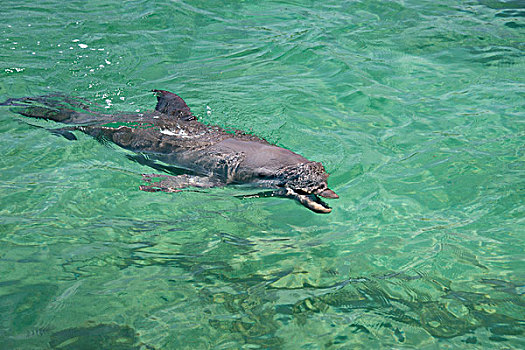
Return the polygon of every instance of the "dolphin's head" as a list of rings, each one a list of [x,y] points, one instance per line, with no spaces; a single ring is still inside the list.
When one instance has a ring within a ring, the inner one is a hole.
[[[294,198],[310,210],[321,213],[330,213],[332,209],[318,197],[335,199],[339,197],[333,190],[329,189],[327,184],[328,174],[321,163],[315,162],[308,162],[292,167],[288,167],[283,170],[282,174],[285,180],[284,186],[287,192],[287,196]]]

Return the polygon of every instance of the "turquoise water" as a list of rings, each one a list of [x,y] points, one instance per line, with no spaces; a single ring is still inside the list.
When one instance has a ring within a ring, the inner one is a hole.
[[[524,349],[525,287],[524,240],[525,2],[517,0],[442,1],[64,1],[3,0],[0,11],[0,99],[58,92],[89,99],[105,112],[148,110],[156,104],[150,89],[166,89],[179,93],[203,122],[247,130],[323,164],[331,174],[329,184],[340,196],[329,215],[314,214],[291,200],[275,198],[238,199],[243,190],[231,188],[173,194],[140,192],[141,174],[154,171],[127,159],[128,151],[102,144],[80,133],[76,142],[53,136],[43,128],[55,126],[50,122],[35,123],[0,108],[0,344],[0,349],[378,349]]]

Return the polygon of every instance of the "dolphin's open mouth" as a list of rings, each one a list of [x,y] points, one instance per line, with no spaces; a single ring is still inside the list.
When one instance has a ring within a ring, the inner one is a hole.
[[[332,210],[332,208],[328,206],[328,204],[321,200],[317,195],[313,194],[305,194],[299,193],[293,189],[287,188],[286,196],[297,200],[303,205],[309,209],[315,212],[320,213],[330,213]],[[338,198],[333,196],[327,198]],[[335,194],[336,193],[332,191]]]

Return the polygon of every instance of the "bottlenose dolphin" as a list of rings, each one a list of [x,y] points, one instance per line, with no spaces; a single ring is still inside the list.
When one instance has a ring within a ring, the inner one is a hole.
[[[60,95],[50,95],[37,97],[11,98],[0,105],[15,106],[11,110],[24,116],[60,122],[69,126],[50,130],[71,140],[77,139],[71,131],[77,130],[103,141],[110,141],[141,156],[143,160],[160,161],[188,171],[179,175],[142,174],[147,185],[139,186],[142,191],[154,191],[177,192],[186,187],[208,188],[233,184],[248,184],[255,187],[271,189],[271,196],[277,196],[293,198],[312,211],[320,213],[329,213],[332,209],[318,196],[335,199],[339,196],[327,186],[328,175],[321,163],[310,161],[302,156],[291,151],[271,144],[264,139],[238,130],[227,130],[220,127],[200,123],[182,98],[175,94],[164,90],[154,90],[158,99],[155,111],[146,113],[123,113],[112,115],[93,112],[88,103]]]

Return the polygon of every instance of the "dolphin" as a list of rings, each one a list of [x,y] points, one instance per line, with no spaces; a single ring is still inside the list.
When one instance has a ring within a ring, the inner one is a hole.
[[[328,174],[321,163],[312,161],[287,149],[271,144],[264,139],[238,130],[229,130],[199,122],[183,99],[176,94],[163,90],[151,90],[158,96],[155,111],[144,113],[121,113],[110,115],[91,111],[89,102],[60,95],[50,95],[35,97],[11,98],[0,104],[6,106],[13,106],[11,110],[23,116],[55,121],[68,126],[49,130],[70,140],[77,139],[71,131],[80,131],[104,142],[112,142],[121,147],[137,154],[136,160],[158,169],[158,161],[174,166],[184,171],[178,175],[156,174],[142,174],[146,184],[140,186],[140,190],[152,192],[160,191],[169,192],[178,192],[187,187],[206,188],[244,184],[258,188],[271,189],[270,196],[293,198],[307,208],[318,213],[330,213],[332,209],[318,197],[335,199],[339,196],[327,186]],[[260,194],[266,196],[268,192]]]

